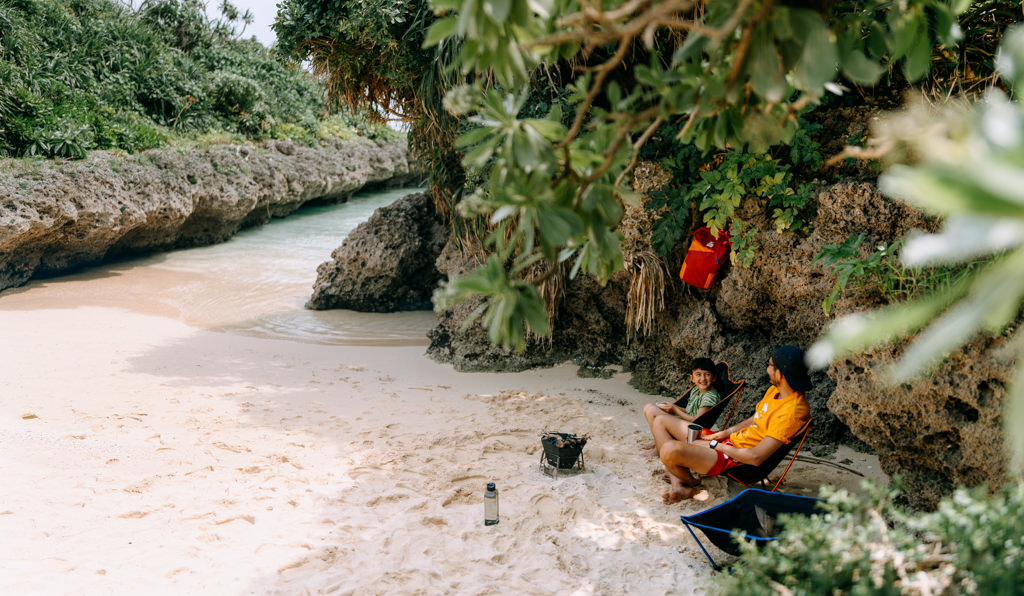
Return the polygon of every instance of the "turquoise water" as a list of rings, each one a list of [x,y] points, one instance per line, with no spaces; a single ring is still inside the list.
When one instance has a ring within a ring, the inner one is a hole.
[[[330,259],[330,254],[354,228],[369,218],[377,208],[388,205],[417,188],[358,194],[344,204],[306,208],[288,217],[239,233],[226,243],[170,252],[98,267],[74,274],[36,282],[0,294],[0,310],[88,305],[104,306],[175,317],[195,326],[226,332],[329,344],[370,345],[425,345],[433,314],[428,311],[393,313],[360,313],[346,310],[312,311],[303,307],[311,295],[318,265]]]

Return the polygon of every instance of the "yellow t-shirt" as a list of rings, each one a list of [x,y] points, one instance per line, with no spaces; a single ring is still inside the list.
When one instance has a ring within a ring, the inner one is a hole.
[[[730,434],[730,440],[734,446],[742,448],[753,448],[766,436],[774,438],[787,444],[810,417],[809,405],[803,393],[795,392],[784,398],[778,398],[779,392],[775,386],[771,386],[757,405],[754,416],[755,424]]]

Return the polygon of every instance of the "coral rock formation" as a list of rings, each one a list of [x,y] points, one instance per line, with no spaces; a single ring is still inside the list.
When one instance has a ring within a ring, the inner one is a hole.
[[[363,141],[329,142],[314,148],[283,141],[270,141],[266,147],[228,146],[201,149],[155,150],[125,157],[97,150],[81,161],[5,160],[0,171],[0,290],[21,285],[33,276],[53,274],[76,267],[95,264],[112,257],[222,242],[243,228],[258,225],[289,214],[307,202],[341,202],[368,185],[404,185],[419,177],[418,169],[409,159],[406,144]]]
[[[447,239],[448,230],[436,213],[433,202],[425,194],[412,194],[376,211],[367,222],[359,225],[331,255],[332,260],[318,266],[313,294],[306,307],[317,310],[343,308],[366,312],[389,312],[412,309],[431,309],[430,296],[441,277],[435,264]]]

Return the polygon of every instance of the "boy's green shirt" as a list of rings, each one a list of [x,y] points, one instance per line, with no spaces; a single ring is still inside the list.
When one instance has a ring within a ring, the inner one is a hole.
[[[714,406],[721,398],[719,393],[716,389],[712,388],[705,392],[701,393],[699,387],[694,386],[690,393],[685,410],[688,415],[692,417],[696,417],[700,408]]]

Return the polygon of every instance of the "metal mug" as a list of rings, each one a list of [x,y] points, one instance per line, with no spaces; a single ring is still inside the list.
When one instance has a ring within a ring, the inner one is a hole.
[[[687,434],[687,441],[692,442],[700,438],[703,427],[697,424],[689,424]]]

